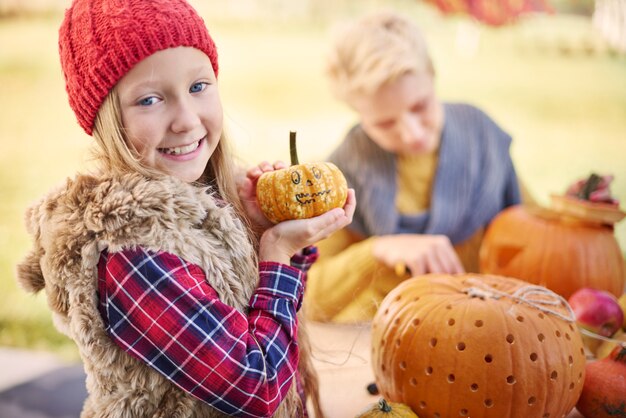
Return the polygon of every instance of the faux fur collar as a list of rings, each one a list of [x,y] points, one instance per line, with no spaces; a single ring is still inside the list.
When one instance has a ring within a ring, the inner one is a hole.
[[[52,192],[41,201],[27,210],[26,225],[34,240],[34,249],[27,258],[42,261],[42,268],[47,270],[45,277],[39,269],[19,268],[19,280],[27,290],[39,291],[47,284],[64,287],[62,276],[69,266],[80,264],[83,270],[95,268],[101,251],[107,249],[111,252],[138,246],[151,250],[172,252],[204,268],[211,284],[225,302],[240,309],[245,308],[258,278],[251,247],[242,224],[232,213],[231,207],[218,204],[207,188],[199,188],[170,177],[152,180],[136,174],[99,178],[84,175],[68,180],[64,186]],[[62,314],[66,309],[65,297],[59,297],[54,310]]]

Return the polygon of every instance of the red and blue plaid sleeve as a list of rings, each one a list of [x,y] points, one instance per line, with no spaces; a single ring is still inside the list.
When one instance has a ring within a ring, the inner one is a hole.
[[[290,265],[306,273],[317,259],[319,255],[317,247],[313,246],[309,246],[304,248],[301,252],[292,256],[290,261]]]
[[[247,312],[243,313],[220,301],[216,292],[207,282],[202,269],[172,254],[150,252],[138,248],[109,254],[103,253],[99,265],[99,288],[100,308],[109,336],[125,351],[146,363],[182,389],[226,414],[249,417],[265,417],[273,415],[293,382],[298,364],[297,331],[296,313],[302,301],[304,273],[296,268],[276,263],[260,262],[260,280]]]

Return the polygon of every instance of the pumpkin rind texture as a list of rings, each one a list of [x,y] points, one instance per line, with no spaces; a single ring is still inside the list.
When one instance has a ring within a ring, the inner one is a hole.
[[[487,230],[480,249],[480,269],[481,273],[513,277],[546,287],[568,299],[579,288],[588,287],[607,291],[618,297],[622,294],[625,285],[626,269],[621,251],[612,227],[565,217],[556,212],[537,208],[533,209],[520,205],[508,208],[496,216]]]
[[[389,293],[382,302],[372,323],[372,363],[377,384],[382,396],[392,401],[407,404],[422,418],[449,417],[515,418],[565,417],[575,405],[583,386],[586,360],[582,340],[566,301],[549,290],[516,279],[484,275],[439,275],[431,274],[406,280]]]
[[[577,404],[577,408],[585,418],[622,418],[626,417],[626,346],[616,346],[607,358],[600,360],[596,360],[586,365],[586,374],[583,390]]]
[[[346,179],[338,168],[334,164],[326,162],[293,165],[287,168],[263,174],[258,180],[256,193],[258,202],[262,211],[269,220],[275,223],[293,219],[305,219],[320,215],[334,208],[343,207],[347,198],[348,189]]]
[[[410,407],[404,404],[393,402],[388,402],[383,398],[377,403],[372,405],[362,412],[355,418],[419,418]]]

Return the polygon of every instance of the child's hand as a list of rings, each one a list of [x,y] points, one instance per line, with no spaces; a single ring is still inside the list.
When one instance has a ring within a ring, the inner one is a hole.
[[[391,268],[401,271],[408,268],[410,274],[415,275],[430,273],[444,273],[451,274],[464,272],[463,267],[448,237],[441,235],[400,234],[376,237],[372,253],[377,260]],[[399,265],[403,267],[398,269]]]
[[[351,223],[356,205],[356,200],[354,190],[349,188],[347,199],[343,208],[336,208],[316,217],[306,219],[290,220],[282,222],[270,228],[261,236],[259,255],[259,261],[275,261],[288,265],[291,256],[305,247],[314,244]]]
[[[287,165],[281,161],[277,161],[271,164],[265,160],[257,165],[247,170],[245,177],[238,182],[238,193],[244,208],[248,216],[255,226],[259,227],[263,231],[273,226],[273,223],[268,220],[260,209],[256,196],[256,189],[257,183],[262,174],[281,169],[287,168]]]

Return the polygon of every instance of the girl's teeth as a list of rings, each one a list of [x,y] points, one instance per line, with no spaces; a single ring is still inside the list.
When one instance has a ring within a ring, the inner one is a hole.
[[[180,155],[189,153],[193,151],[198,148],[199,144],[199,141],[194,143],[187,146],[182,147],[166,148],[162,149],[163,152],[167,154],[174,155]]]

